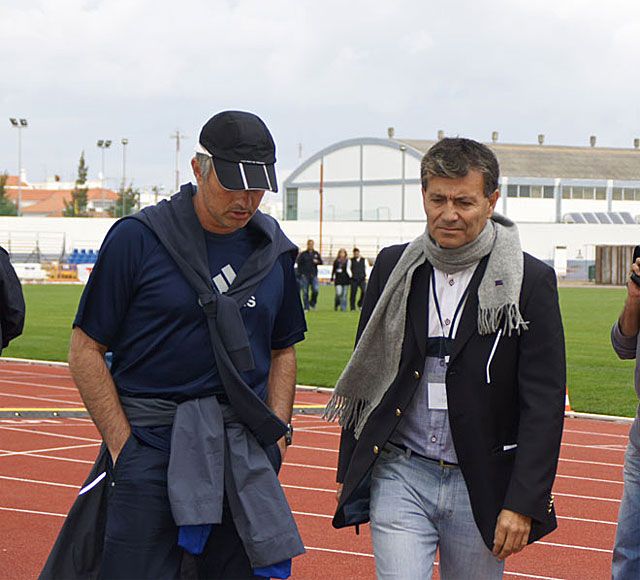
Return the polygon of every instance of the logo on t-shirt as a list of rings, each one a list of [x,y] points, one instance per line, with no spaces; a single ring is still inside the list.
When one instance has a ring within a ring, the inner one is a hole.
[[[236,277],[236,273],[230,264],[228,264],[222,268],[221,272],[212,278],[213,283],[216,288],[220,294],[226,293],[229,289]]]
[[[226,293],[229,289],[236,277],[236,273],[230,264],[223,267],[220,273],[212,278],[213,284],[220,294]],[[249,298],[244,307],[251,308],[255,308],[257,303],[254,295],[249,297]]]

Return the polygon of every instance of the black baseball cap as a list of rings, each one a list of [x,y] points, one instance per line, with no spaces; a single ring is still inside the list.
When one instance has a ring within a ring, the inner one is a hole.
[[[202,128],[196,152],[211,156],[217,176],[223,187],[232,190],[261,190],[278,191],[275,169],[275,143],[265,123],[256,114],[240,111],[224,111],[213,116]]]

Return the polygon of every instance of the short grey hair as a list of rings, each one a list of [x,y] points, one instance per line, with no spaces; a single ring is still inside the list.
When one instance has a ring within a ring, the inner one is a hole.
[[[496,156],[486,145],[470,139],[462,138],[445,138],[433,145],[424,156],[421,162],[421,180],[423,189],[427,190],[428,180],[430,176],[450,178],[464,178],[470,170],[477,170],[483,174],[483,190],[486,197],[490,197],[499,185],[499,166]]]
[[[201,171],[202,175],[205,180],[207,179],[212,169],[212,157],[201,153],[196,153],[195,156],[196,161]]]

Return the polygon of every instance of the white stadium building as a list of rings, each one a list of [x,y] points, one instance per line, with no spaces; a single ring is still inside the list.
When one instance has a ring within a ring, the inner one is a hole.
[[[551,263],[566,260],[577,278],[586,278],[586,268],[595,261],[595,245],[635,245],[640,239],[640,139],[629,149],[597,147],[595,136],[591,138],[589,147],[545,145],[543,135],[538,136],[538,144],[501,144],[495,132],[492,142],[487,144],[496,154],[501,168],[499,211],[518,223],[525,251]],[[338,142],[314,154],[291,173],[282,185],[283,199],[283,228],[302,246],[306,237],[319,238],[321,172],[322,190],[323,255],[334,256],[338,247],[358,244],[365,254],[372,255],[385,245],[407,241],[422,232],[425,220],[420,191],[420,162],[423,155],[436,142],[432,140],[361,138]]]

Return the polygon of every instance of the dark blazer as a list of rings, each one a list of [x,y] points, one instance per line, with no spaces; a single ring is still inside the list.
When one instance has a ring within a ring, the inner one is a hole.
[[[556,528],[556,521],[551,490],[557,467],[564,415],[566,375],[564,338],[554,270],[525,252],[523,282],[519,304],[523,318],[529,322],[529,330],[498,339],[497,334],[481,337],[477,330],[478,286],[486,268],[487,257],[482,260],[470,283],[470,292],[454,342],[446,377],[449,416],[453,442],[469,494],[475,520],[487,546],[492,549],[497,515],[504,508],[532,517],[531,543]],[[332,524],[337,528],[366,523],[369,519],[369,491],[372,468],[381,450],[400,421],[415,392],[423,369],[428,327],[428,297],[432,266],[427,263],[415,270],[407,307],[407,319],[398,374],[379,405],[370,416],[359,439],[355,440],[351,431],[342,431],[337,480],[345,485]],[[360,336],[393,269],[407,244],[386,248],[379,254],[368,285],[356,341]]]

